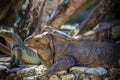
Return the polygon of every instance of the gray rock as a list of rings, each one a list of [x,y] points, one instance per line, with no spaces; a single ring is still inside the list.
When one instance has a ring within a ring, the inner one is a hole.
[[[75,75],[73,74],[68,74],[70,73],[60,76],[61,78],[61,80],[75,80]]]
[[[120,68],[115,68],[109,69],[109,73],[108,75],[108,71],[105,69],[101,67],[91,68],[86,67],[82,67],[76,66],[69,69],[69,72],[67,72],[67,70],[60,71],[55,73],[52,75],[48,77],[45,77],[44,75],[47,69],[44,65],[38,65],[40,66],[35,65],[29,66],[28,65],[21,68],[15,68],[10,70],[10,72],[11,70],[10,75],[6,76],[6,72],[9,72],[9,68],[8,70],[7,67],[2,65],[0,65],[0,79],[7,80],[22,80],[20,79],[25,80],[111,80],[113,79],[118,80],[120,79],[119,75],[120,77]],[[110,73],[110,77],[109,75]]]
[[[18,77],[17,77],[15,73],[12,73],[6,77],[6,80],[18,80],[20,78]]]
[[[0,65],[9,66],[10,64],[11,57],[1,57],[0,60]]]
[[[109,73],[111,77],[116,79],[117,80],[119,77],[119,80],[120,80],[120,68],[111,68],[110,70],[109,68]]]
[[[36,80],[49,80],[49,78],[44,76],[38,76],[40,77]]]
[[[36,67],[38,66],[33,66],[33,67],[21,69],[22,70],[17,71],[17,73],[16,73],[18,77],[22,78],[28,76],[35,76],[36,75],[35,68]]]
[[[75,66],[71,68],[70,67],[70,72],[75,73],[79,73],[80,74],[84,73],[87,69],[88,68],[84,67]]]
[[[11,58],[12,57],[1,57],[0,60],[0,62],[10,62]]]
[[[90,80],[90,78],[88,77],[86,77],[81,80]]]
[[[11,63],[4,62],[0,62],[0,65],[9,66],[10,64]]]
[[[2,65],[0,65],[0,79],[5,79],[5,78],[7,75],[6,70],[7,72],[7,67]]]
[[[79,78],[82,80],[85,78],[89,77],[88,76],[87,74],[83,73],[84,74],[80,74]]]
[[[94,74],[103,75],[107,74],[107,70],[105,68],[99,67],[94,68],[82,67],[76,66],[71,68],[70,67],[70,72],[75,73],[83,74],[81,73]]]
[[[85,73],[92,74],[97,75],[95,74],[100,75],[104,75],[108,73],[106,69],[101,67],[98,67],[94,68],[87,68],[85,71]]]
[[[0,70],[6,70],[9,69],[5,66],[4,65],[0,65]]]
[[[67,74],[67,70],[62,70],[64,71],[59,71],[54,74],[61,76],[59,75],[63,75]]]
[[[102,80],[100,77],[96,76],[90,76],[90,80]]]
[[[60,79],[57,75],[54,75],[50,76],[49,80],[60,80]]]
[[[78,73],[74,74],[75,76],[75,80],[80,80],[80,74],[76,74]]]
[[[111,80],[111,78],[109,77],[107,77],[102,80]]]
[[[32,76],[28,77],[24,77],[23,80],[39,80],[37,78],[39,77],[37,76]]]
[[[35,71],[37,75],[44,75],[46,70],[48,69],[43,65],[41,65],[36,67],[35,66]]]

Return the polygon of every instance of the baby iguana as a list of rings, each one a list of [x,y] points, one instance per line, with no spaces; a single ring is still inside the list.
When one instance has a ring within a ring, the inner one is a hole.
[[[40,60],[39,57],[36,52],[29,48],[25,46],[23,42],[18,35],[13,32],[5,30],[1,30],[0,32],[0,36],[2,36],[6,41],[7,42],[8,42],[11,48],[11,50],[13,57],[11,58],[15,58],[15,61],[11,61],[15,63],[11,63],[11,65],[17,64],[18,63],[18,59],[19,60],[27,64],[40,64]]]
[[[112,42],[103,41],[81,40],[71,39],[60,36],[58,35],[60,34],[44,33],[43,34],[39,34],[34,36],[31,36],[26,39],[25,40],[26,44],[30,47],[36,49],[40,57],[41,61],[41,63],[48,67],[46,74],[47,77],[49,74],[53,74],[54,72],[71,68],[71,67],[76,65],[78,66],[95,67],[102,67],[109,68],[116,67],[120,67],[120,45]]]

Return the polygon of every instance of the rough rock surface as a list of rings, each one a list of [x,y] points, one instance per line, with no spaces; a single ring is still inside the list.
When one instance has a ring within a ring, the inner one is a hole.
[[[120,68],[112,68],[108,70],[104,69],[106,68],[100,67],[93,68],[85,67],[75,66],[71,68],[68,70],[66,70],[54,73],[53,75],[50,75],[47,79],[44,75],[46,71],[47,68],[43,65],[25,65],[25,66],[20,68],[8,69],[10,58],[11,57],[4,57],[0,58],[0,80],[120,80]]]

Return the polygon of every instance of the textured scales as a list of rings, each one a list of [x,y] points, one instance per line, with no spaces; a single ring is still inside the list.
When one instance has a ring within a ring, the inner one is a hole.
[[[78,40],[62,37],[62,36],[58,34],[46,33],[45,33],[37,35],[28,37],[25,41],[28,46],[35,49],[38,53],[40,57],[41,61],[44,65],[48,67],[46,74],[47,77],[49,73],[50,74],[51,74],[57,71],[68,69],[73,66],[77,65],[79,66],[96,67],[103,67],[107,68],[116,67],[120,67],[120,45],[113,42],[100,41],[84,40]]]

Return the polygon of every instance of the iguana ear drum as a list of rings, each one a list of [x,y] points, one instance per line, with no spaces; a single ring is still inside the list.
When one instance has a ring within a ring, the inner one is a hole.
[[[51,52],[51,57],[53,57],[55,53],[55,48],[54,43],[52,38],[53,37],[49,35],[49,42],[48,47],[50,48]]]
[[[49,38],[47,37],[43,37],[41,38],[39,43],[45,46],[46,44],[47,46],[49,42]]]

